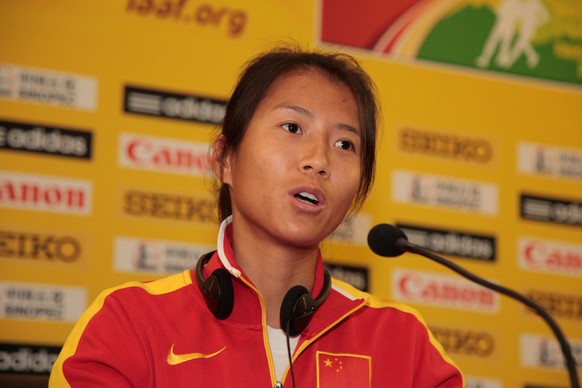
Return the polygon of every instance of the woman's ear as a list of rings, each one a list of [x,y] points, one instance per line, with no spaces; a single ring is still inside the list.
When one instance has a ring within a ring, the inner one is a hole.
[[[231,185],[232,181],[231,168],[231,164],[232,152],[227,149],[225,136],[220,134],[215,140],[212,146],[211,157],[212,165],[214,172],[221,182],[225,184]]]

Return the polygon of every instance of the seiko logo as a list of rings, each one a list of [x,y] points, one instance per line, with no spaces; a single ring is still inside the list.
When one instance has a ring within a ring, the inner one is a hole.
[[[49,262],[75,263],[80,260],[82,253],[82,245],[78,238],[71,236],[45,235],[37,233],[29,233],[0,230],[0,257],[15,259]]]
[[[400,147],[403,151],[411,153],[420,153],[430,156],[434,156],[470,162],[474,162],[483,164],[488,162],[492,159],[493,153],[493,147],[490,142],[480,139],[450,135],[418,130],[409,128],[405,128],[400,131]]]
[[[115,243],[115,270],[123,272],[147,272],[165,274],[181,272],[194,267],[199,257],[213,249],[209,246],[198,245],[175,242],[155,240],[146,240],[138,238],[122,237],[117,237]]]
[[[216,222],[217,218],[214,201],[208,198],[197,198],[188,196],[130,190],[123,195],[123,210],[125,214],[132,216],[157,218],[204,223]]]
[[[413,225],[397,223],[396,226],[403,230],[411,242],[425,247],[437,253],[454,256],[490,261],[496,261],[496,241],[494,236],[478,235],[465,232],[421,227]]]
[[[0,171],[0,207],[16,208],[41,211],[58,212],[82,215],[87,215],[91,214],[92,190],[91,182],[85,181],[36,175],[9,173],[11,172]]]
[[[557,318],[577,320],[582,320],[582,295],[572,295],[557,293],[553,293],[537,290],[530,290],[525,294],[531,299],[543,306],[547,311]]]
[[[0,121],[0,148],[27,152],[40,153],[68,157],[86,159],[91,159],[92,143],[92,133],[88,132],[43,126],[5,121]]]
[[[414,303],[419,303],[454,308],[464,309],[490,313],[496,313],[499,309],[499,297],[492,291],[459,278],[440,275],[435,273],[397,269],[392,272],[392,287],[395,298]]]
[[[561,178],[582,179],[582,150],[568,149],[548,146],[544,145],[525,142],[521,142],[518,146],[518,165],[519,171],[526,174],[545,175]]]
[[[194,143],[163,138],[128,134],[122,134],[120,138],[120,149],[119,151],[120,165],[133,168],[154,170],[168,172],[189,174],[194,175],[202,175],[211,171],[210,164],[209,148],[208,144]]]
[[[219,124],[224,117],[226,105],[226,101],[212,98],[197,96],[165,92],[157,90],[147,89],[130,86],[125,86],[124,107],[125,112],[154,116],[212,124]]]
[[[394,171],[393,176],[393,198],[396,202],[407,203],[413,203],[425,205],[492,215],[497,214],[498,208],[498,189],[496,185],[425,174],[421,174],[407,171]]]
[[[520,213],[522,218],[539,221],[582,227],[582,202],[536,196],[527,194],[520,194]]]
[[[368,268],[364,267],[349,266],[341,264],[335,264],[326,262],[326,267],[329,271],[332,277],[341,280],[350,284],[356,288],[363,291],[368,291],[369,277],[369,272]]]
[[[50,374],[52,367],[58,356],[61,348],[52,346],[32,345],[23,345],[0,343],[0,373],[32,374],[45,375]]]
[[[496,347],[496,342],[494,336],[490,333],[482,331],[477,331],[432,327],[430,329],[435,337],[443,346],[447,353],[469,356],[473,356],[481,358],[488,358],[492,356]]]
[[[43,70],[28,68],[6,64],[0,64],[0,96],[11,99],[49,104],[89,110],[95,110],[96,106],[97,82],[94,77],[89,77]]]
[[[582,276],[582,245],[576,244],[570,244],[559,242],[526,237],[521,237],[518,243],[518,257],[520,266],[526,269],[578,277]]]

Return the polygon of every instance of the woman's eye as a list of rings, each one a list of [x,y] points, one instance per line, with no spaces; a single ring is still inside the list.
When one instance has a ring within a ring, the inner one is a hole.
[[[353,151],[355,150],[355,147],[353,143],[347,140],[339,140],[335,142],[335,146],[336,146],[344,150],[348,150]]]
[[[287,123],[282,125],[282,128],[291,133],[300,133],[301,131],[299,127],[296,123]]]

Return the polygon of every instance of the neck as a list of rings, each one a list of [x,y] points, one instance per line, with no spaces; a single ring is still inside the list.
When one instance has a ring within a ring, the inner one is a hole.
[[[267,325],[276,328],[280,328],[279,318],[281,303],[288,290],[295,285],[303,285],[310,293],[313,287],[318,251],[318,247],[307,247],[309,248],[287,246],[271,239],[263,234],[257,236],[256,229],[245,228],[237,228],[233,222],[233,252],[237,262],[262,295],[267,313]]]

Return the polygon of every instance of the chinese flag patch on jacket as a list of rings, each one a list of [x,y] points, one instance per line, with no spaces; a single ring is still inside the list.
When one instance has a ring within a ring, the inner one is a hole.
[[[371,360],[370,356],[366,356],[354,354],[342,354],[330,353],[317,351],[317,374],[318,388],[334,388],[340,386],[365,387],[369,387],[371,383]]]

